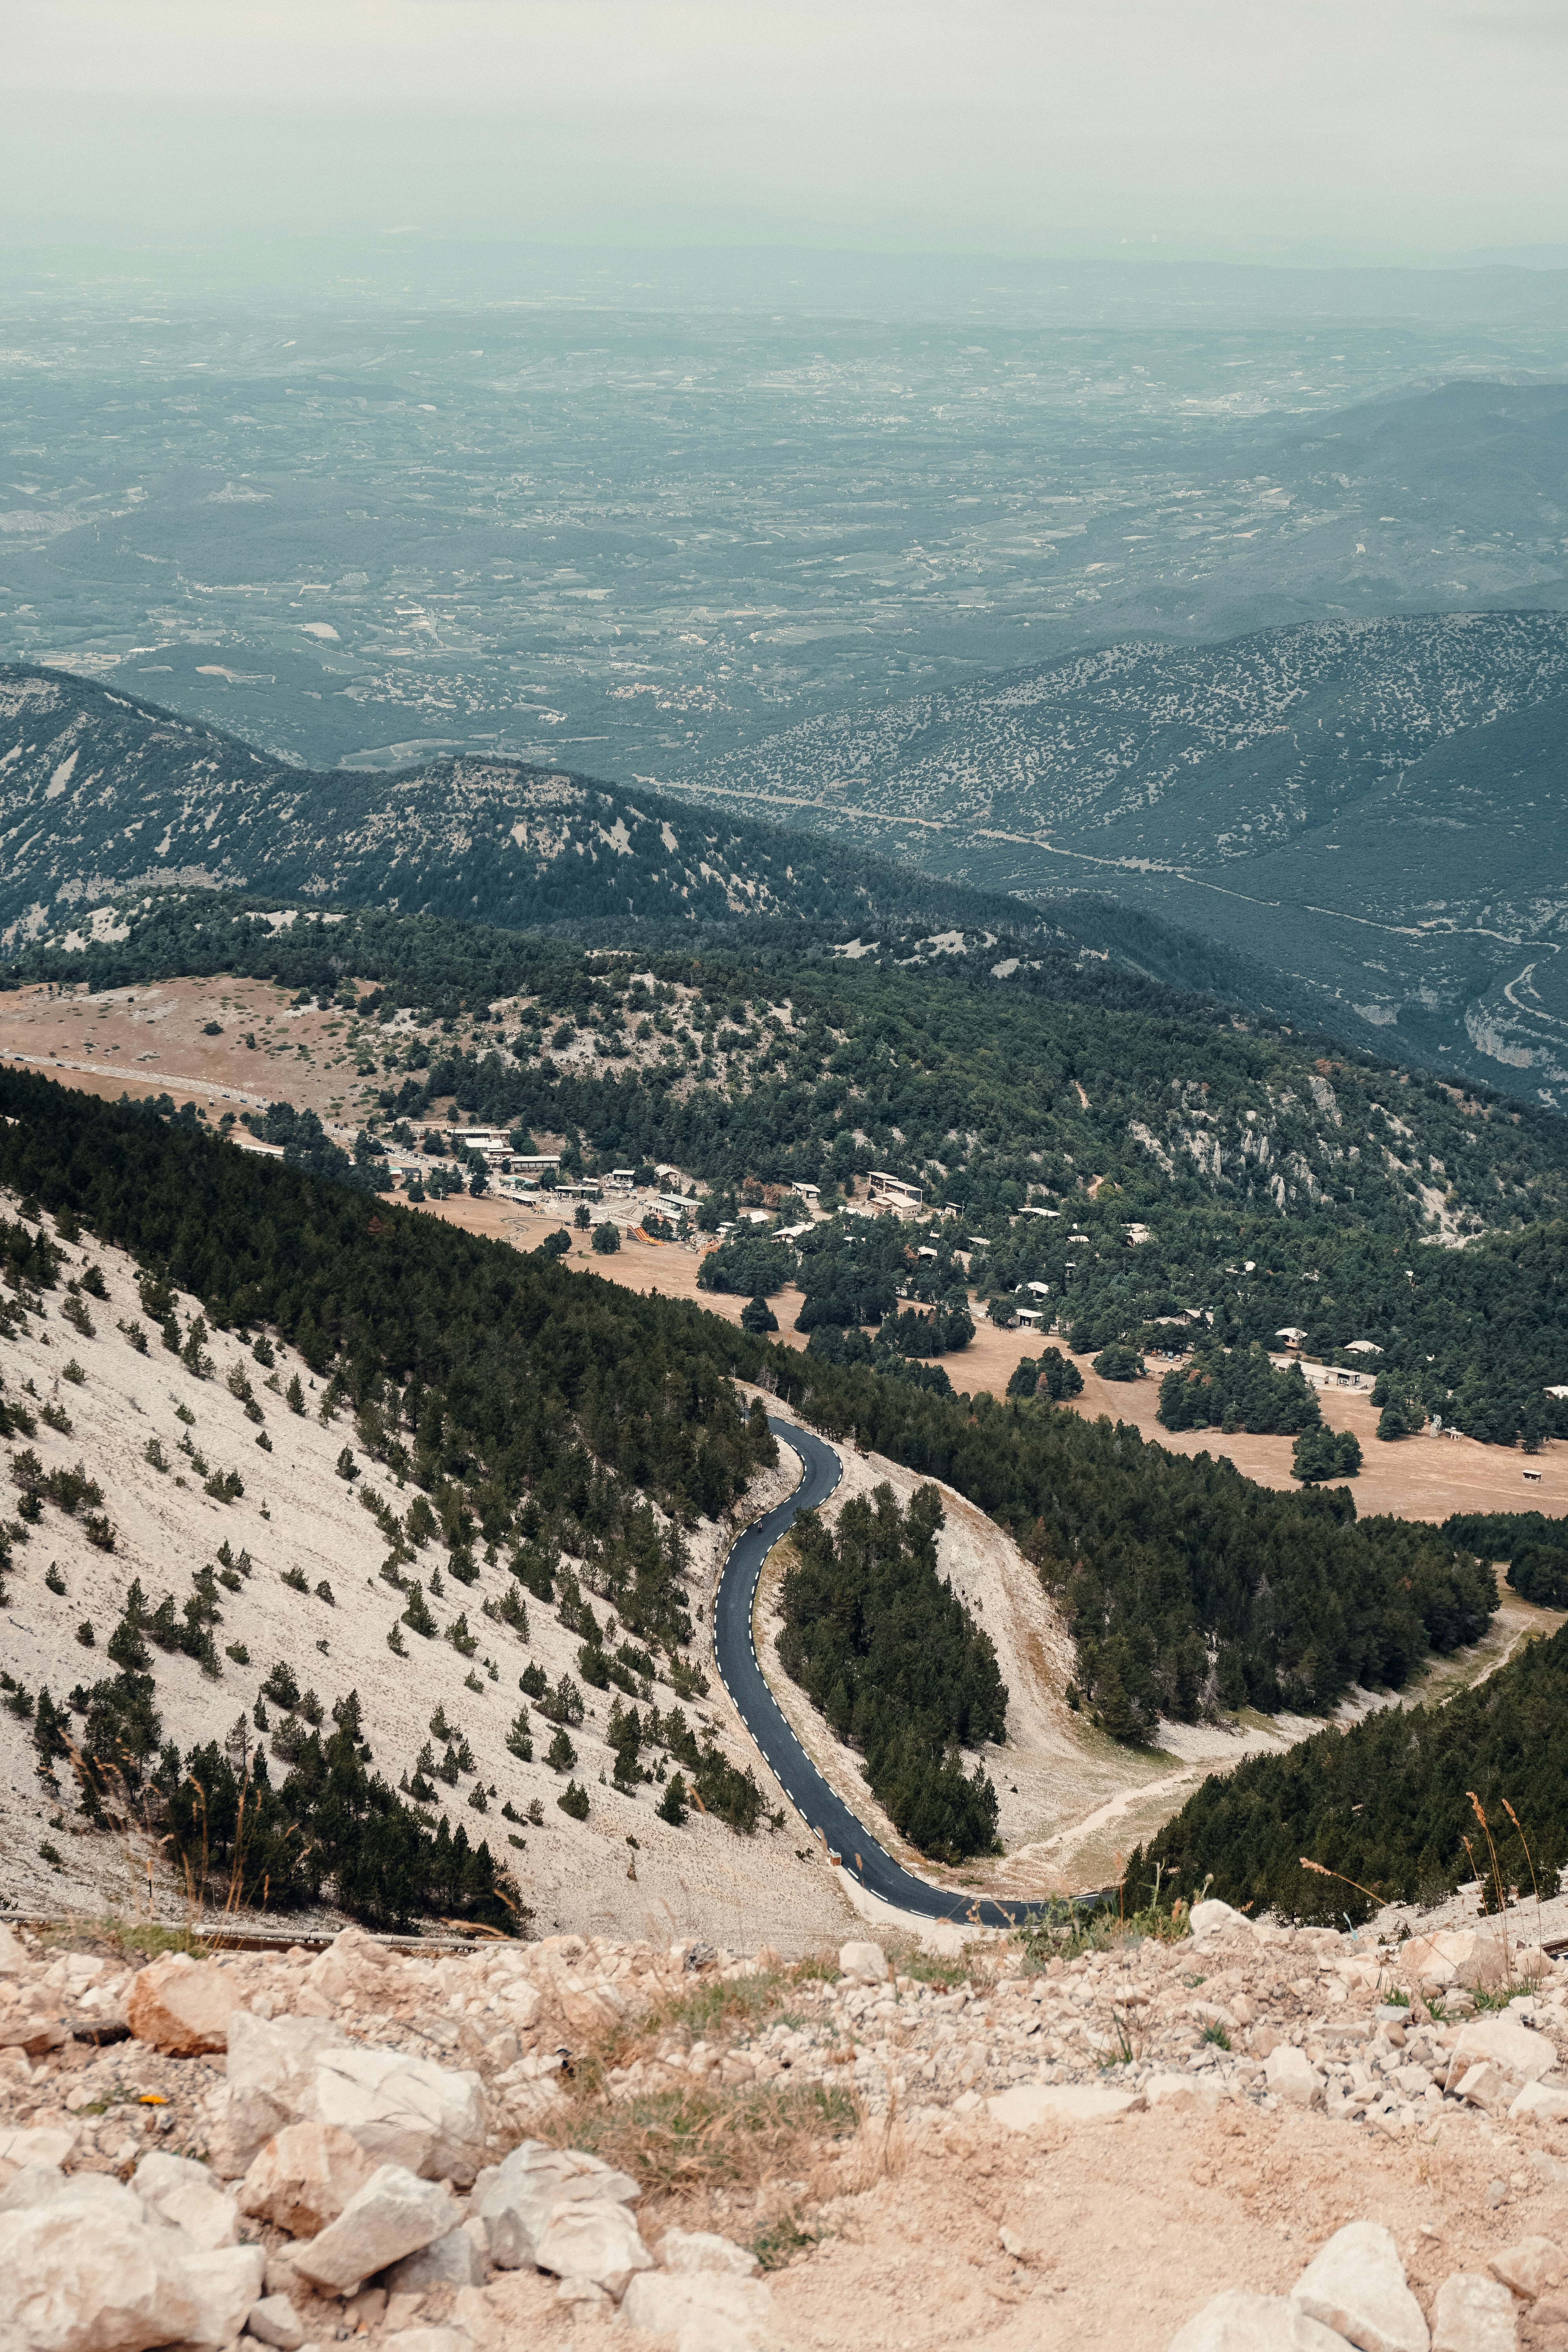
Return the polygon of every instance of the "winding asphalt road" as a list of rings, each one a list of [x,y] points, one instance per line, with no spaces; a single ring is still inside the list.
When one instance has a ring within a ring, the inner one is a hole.
[[[721,1575],[714,1607],[714,1646],[721,1675],[751,1735],[813,1835],[822,1834],[847,1870],[873,1895],[897,1908],[929,1919],[1005,1927],[1015,1924],[1033,1907],[1026,1901],[1005,1905],[935,1887],[900,1865],[847,1807],[808,1758],[769,1689],[753,1645],[753,1606],[763,1561],[801,1509],[815,1508],[829,1499],[843,1475],[842,1459],[824,1439],[771,1413],[769,1426],[805,1463],[804,1475],[791,1497],[750,1527],[734,1543]]]

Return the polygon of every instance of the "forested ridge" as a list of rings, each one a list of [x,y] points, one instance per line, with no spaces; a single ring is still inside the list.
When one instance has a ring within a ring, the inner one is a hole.
[[[824,1354],[778,1348],[689,1306],[629,1294],[309,1174],[241,1154],[196,1130],[6,1071],[0,1081],[0,1181],[161,1267],[221,1325],[272,1324],[339,1388],[369,1451],[428,1481],[435,1503],[493,1535],[520,1537],[522,1572],[546,1574],[552,1532],[590,1550],[625,1624],[641,1636],[667,1641],[681,1609],[678,1562],[646,1538],[638,1507],[651,1495],[673,1514],[720,1510],[739,1493],[768,1437],[764,1421],[740,1412],[728,1374],[761,1381],[818,1423],[957,1489],[1014,1534],[1063,1605],[1079,1650],[1075,1696],[1114,1737],[1145,1738],[1162,1713],[1188,1718],[1222,1705],[1326,1711],[1353,1685],[1403,1685],[1427,1654],[1474,1641],[1496,1605],[1490,1573],[1433,1529],[1381,1518],[1357,1523],[1349,1492],[1282,1495],[1251,1486],[1225,1461],[1173,1457],[1124,1425],[1089,1422],[1038,1400],[955,1399]]]
[[[966,1776],[958,1751],[1005,1740],[1006,1698],[993,1645],[937,1572],[936,1538],[945,1520],[936,1488],[922,1485],[903,1513],[885,1483],[868,1497],[850,1497],[831,1530],[815,1511],[799,1514],[790,1533],[794,1556],[781,1586],[780,1661],[821,1710],[836,1735],[865,1752],[868,1782],[896,1824],[923,1853],[951,1862],[994,1849],[998,1810],[994,1789],[981,1764]]]
[[[1531,1895],[1531,1861],[1542,1895],[1554,1893],[1568,1858],[1568,1626],[1546,1640],[1532,1641],[1479,1686],[1436,1706],[1386,1709],[1347,1729],[1328,1728],[1283,1754],[1248,1759],[1227,1776],[1211,1777],[1168,1825],[1127,1864],[1128,1887],[1141,1890],[1160,1871],[1190,1895],[1207,1880],[1211,1893],[1239,1906],[1313,1920],[1364,1919],[1384,1901],[1438,1903],[1459,1884],[1489,1877],[1489,1855],[1470,1800],[1473,1791],[1485,1809],[1506,1887]],[[1302,1856],[1339,1874],[1331,1879],[1300,1867]]]
[[[152,898],[122,911],[126,937],[24,957],[15,973],[122,987],[176,972],[264,974],[340,1009],[371,1122],[404,1139],[477,1119],[563,1138],[570,1166],[674,1164],[730,1198],[745,1187],[816,1182],[830,1198],[887,1167],[958,1210],[958,1234],[987,1244],[970,1270],[984,1302],[1042,1281],[1080,1349],[1175,1348],[1200,1324],[1216,1347],[1277,1346],[1280,1328],[1301,1329],[1308,1353],[1343,1362],[1351,1341],[1373,1342],[1385,1401],[1406,1429],[1434,1415],[1488,1443],[1533,1442],[1568,1427],[1568,1405],[1545,1392],[1568,1381],[1568,1130],[1557,1117],[1262,1026],[1118,968],[1012,940],[947,952],[906,933],[853,961],[819,934],[784,923],[744,954],[727,942],[634,958],[477,926],[364,910],[331,917],[195,892]]]

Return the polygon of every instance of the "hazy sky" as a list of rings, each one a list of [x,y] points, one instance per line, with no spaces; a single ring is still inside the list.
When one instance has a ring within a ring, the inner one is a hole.
[[[474,226],[553,238],[634,234],[1047,250],[1082,238],[1459,251],[1568,243],[1568,8],[1493,0],[0,0],[0,220],[55,226],[75,217],[179,230],[249,226]]]

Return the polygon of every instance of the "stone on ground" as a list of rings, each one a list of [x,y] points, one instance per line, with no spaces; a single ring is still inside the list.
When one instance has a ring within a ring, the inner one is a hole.
[[[316,2058],[325,2050],[344,2042],[341,2030],[326,2020],[292,2017],[266,2021],[245,2011],[236,2011],[230,2018],[226,2068],[226,2096],[208,2142],[214,2167],[226,2179],[246,2175],[261,2148],[283,2128],[312,2113]]]
[[[276,2294],[264,2297],[253,2306],[247,2323],[247,2333],[258,2342],[275,2347],[277,2352],[299,2352],[305,2340],[305,2331],[292,2303],[286,2295]]]
[[[218,2188],[206,2166],[162,2151],[153,2151],[138,2164],[132,2186],[151,2211],[169,2226],[183,2230],[195,2243],[210,2251],[237,2242],[239,2212],[236,2201]]]
[[[348,2132],[375,2164],[400,2165],[424,2178],[470,2185],[482,2161],[488,2124],[481,2082],[476,2074],[450,2070],[397,2051],[345,2043],[321,2052],[314,2070],[312,2110],[316,2119]]]
[[[34,2352],[141,2352],[175,2342],[202,2347],[226,2345],[237,2336],[260,2292],[265,2259],[259,2248],[230,2247],[214,2252],[196,2247],[181,2232],[148,2217],[139,2200],[127,2190],[120,2200],[68,2194],[0,2219],[0,2273],[7,2282],[7,2340]]]
[[[1443,2284],[1435,2300],[1432,2336],[1432,2352],[1517,2352],[1518,2336],[1515,2299],[1500,2282],[1474,2273],[1456,2273]]]
[[[141,1969],[134,1978],[126,2009],[126,2021],[134,2038],[169,2055],[186,2057],[226,2049],[230,2018],[244,2001],[241,1988],[233,1972],[212,1962],[195,1963],[185,1954],[171,1954]]]
[[[403,2258],[387,2270],[382,2282],[390,2293],[408,2293],[423,2294],[437,2287],[482,2286],[488,2271],[485,2257],[474,2233],[482,2231],[483,2224],[464,2223],[420,2250]]]
[[[1509,2115],[1510,2120],[1517,2121],[1529,2117],[1541,2124],[1556,2123],[1568,2119],[1568,2090],[1537,2081],[1526,2084],[1510,2106]]]
[[[1285,2102],[1300,2106],[1310,2106],[1321,2086],[1322,2078],[1300,2047],[1287,2042],[1276,2044],[1265,2059],[1264,2069],[1268,2089]]]
[[[711,2273],[673,2275],[649,2271],[632,2278],[621,2304],[621,2316],[633,2328],[674,2338],[678,2352],[754,2352],[769,2329],[772,2304],[771,2291],[764,2281]]]
[[[1033,2130],[1050,2121],[1100,2121],[1129,2112],[1137,2103],[1134,2094],[1089,2085],[1022,2084],[990,2098],[985,2104],[993,2116],[1007,2129],[1018,2132]]]
[[[1568,2255],[1560,2244],[1541,2235],[1529,2236],[1489,2260],[1493,2275],[1517,2294],[1531,2302],[1568,2282]]]
[[[1167,2352],[1344,2352],[1344,2339],[1311,2318],[1285,2298],[1228,2291],[1213,2299],[1173,2337]]]
[[[886,1980],[890,1973],[884,1949],[877,1943],[868,1940],[848,1941],[839,1948],[838,1962],[841,1975],[868,1984]]]
[[[1310,2316],[1357,2347],[1359,2352],[1428,2352],[1428,2331],[1419,2305],[1409,2288],[1392,2233],[1381,2224],[1360,2221],[1338,2231],[1304,2271],[1292,2292],[1292,2300]]]
[[[761,2266],[754,2252],[715,2232],[669,2229],[665,2234],[659,2248],[659,2262],[664,2270],[674,2276],[715,2273],[749,2277],[757,2274]]]
[[[556,2149],[538,2141],[524,2141],[508,2156],[480,2198],[478,2215],[487,2229],[490,2261],[500,2269],[521,2269],[534,2262],[539,2238],[558,2202],[603,2200],[618,2204],[634,2203],[641,2194],[637,2183],[586,2152]]]
[[[300,2276],[337,2294],[355,2291],[363,2281],[452,2231],[462,2219],[461,2211],[445,2185],[422,2181],[405,2167],[383,2165],[317,2238],[289,2249],[289,2263]]]
[[[63,2168],[74,2152],[80,2137],[79,2126],[72,2123],[64,2126],[9,2129],[0,2128],[0,2189],[7,2187],[23,2170],[38,2166]]]
[[[288,2126],[267,2143],[247,2170],[237,2195],[240,2208],[247,2215],[270,2221],[294,2237],[314,2236],[334,2221],[376,2168],[354,2137],[336,2126],[312,2122]]]
[[[1557,2063],[1553,2042],[1514,2017],[1505,2015],[1480,2018],[1464,2026],[1453,2048],[1449,2080],[1457,2083],[1470,2065],[1488,2060],[1506,2074],[1521,2083],[1534,2082]]]
[[[622,2204],[596,2198],[587,2202],[557,2202],[539,2236],[533,2258],[538,2267],[552,2273],[567,2284],[590,2283],[618,2301],[634,2273],[652,2268],[652,2260],[633,2218]]]

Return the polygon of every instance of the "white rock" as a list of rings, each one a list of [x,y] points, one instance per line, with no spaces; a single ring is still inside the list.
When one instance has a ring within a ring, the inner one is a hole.
[[[1449,2080],[1456,2083],[1470,2066],[1486,2060],[1520,2083],[1535,2082],[1557,2063],[1553,2042],[1511,2016],[1481,2017],[1464,2026],[1453,2046]]]
[[[13,1931],[7,1926],[0,1925],[0,1976],[11,1976],[25,1972],[29,1964],[26,1950]]]
[[[247,2323],[247,2333],[258,2342],[276,2347],[278,2352],[299,2352],[305,2341],[304,2329],[292,2304],[286,2295],[277,2294],[265,2297],[253,2306]]]
[[[314,2119],[347,2131],[377,2165],[400,2165],[427,2179],[449,2179],[464,2187],[472,2182],[482,2160],[488,2126],[482,2084],[477,2074],[453,2071],[397,2051],[346,2043],[322,2052],[316,2061],[311,2094]]]
[[[659,2246],[659,2263],[666,2272],[678,2276],[713,2273],[748,2277],[757,2274],[761,2266],[752,2252],[715,2232],[668,2230]]]
[[[321,2052],[345,2042],[338,2027],[321,2020],[288,2017],[268,2021],[237,2009],[229,2016],[226,2077],[227,2095],[208,2139],[215,2169],[228,2179],[245,2174],[264,2145],[288,2126],[313,2113],[315,2064]]]
[[[1517,2352],[1518,2337],[1515,2300],[1507,2288],[1495,2280],[1473,2273],[1453,2273],[1438,2290],[1434,2307],[1431,2352]]]
[[[771,2321],[772,2294],[764,2280],[712,2273],[676,2274],[645,2272],[629,2281],[621,2307],[623,2319],[634,2328],[673,2337],[679,2352],[753,2352]]]
[[[390,1986],[400,1973],[395,1956],[356,1927],[346,1927],[307,1969],[304,1982],[332,2003],[349,1997],[384,2000]]]
[[[841,1976],[865,1983],[879,1982],[888,1979],[889,1970],[886,1954],[879,1945],[868,1940],[847,1942],[839,1948],[838,1962]]]
[[[1306,2315],[1288,2299],[1229,2291],[1213,2299],[1173,2337],[1167,2352],[1345,2352],[1344,2339]]]
[[[1428,2330],[1420,2307],[1408,2286],[1392,2232],[1380,2224],[1359,2221],[1337,2231],[1305,2270],[1292,2292],[1292,2299],[1306,2314],[1359,2347],[1359,2352],[1429,2352]]]
[[[180,2232],[147,2218],[139,2200],[125,2190],[122,2201],[68,2194],[0,2220],[0,2273],[6,2281],[7,2342],[35,2352],[146,2352],[148,2347],[178,2342],[202,2347],[226,2345],[237,2336],[260,2292],[265,2259],[260,2248],[232,2247],[211,2252],[193,2246]]]
[[[1250,1929],[1251,1922],[1234,1907],[1215,1898],[1208,1898],[1194,1906],[1189,1916],[1189,1924],[1193,1936],[1201,1937],[1206,1935],[1227,1932],[1231,1929]]]
[[[1322,2078],[1299,2046],[1280,2042],[1268,2053],[1263,2064],[1267,2088],[1286,2102],[1303,2106],[1310,2106],[1322,2085]]]
[[[1224,2092],[1221,2084],[1205,2076],[1163,2072],[1147,2079],[1142,2086],[1146,2105],[1152,2109],[1163,2105],[1189,2105],[1211,2111],[1223,2102]]]
[[[230,2019],[243,1999],[240,1979],[213,1960],[197,1964],[185,1954],[174,1954],[150,1963],[134,1976],[126,2007],[126,2021],[134,2038],[170,2055],[189,2056],[226,2048]]]
[[[80,2127],[73,2123],[59,2126],[40,2126],[28,2129],[0,2129],[0,2187],[6,2186],[22,2170],[32,2166],[63,2167],[74,2152],[80,2137]]]
[[[993,2116],[1007,2129],[1024,2133],[1050,2121],[1100,2121],[1128,2113],[1139,2103],[1136,2095],[1089,2085],[1020,2084],[984,2102]]]
[[[79,2202],[94,2197],[118,2202],[133,2218],[145,2219],[145,2210],[133,2191],[110,2176],[99,2174],[68,2175],[56,2167],[32,2166],[24,2169],[0,2196],[0,2213],[20,2210],[67,2197]]]
[[[479,2202],[479,2216],[486,2225],[490,2260],[500,2268],[518,2269],[533,2263],[539,2238],[558,2202],[603,2200],[618,2204],[635,2203],[642,2192],[635,2180],[584,2152],[557,2149],[537,2141],[524,2141],[508,2156]]]
[[[382,2338],[384,2345],[397,2347],[397,2352],[473,2352],[472,2339],[461,2330],[439,2326],[412,2326]]]
[[[1510,2120],[1518,2120],[1529,2117],[1542,2124],[1560,2122],[1568,2117],[1568,2091],[1536,2081],[1525,2084],[1509,2108]]]
[[[422,2181],[405,2167],[383,2166],[315,2240],[290,2248],[289,2260],[300,2277],[337,2294],[353,2293],[366,2279],[457,2228],[463,2214],[445,2185]]]
[[[634,2273],[652,2268],[652,2260],[632,2216],[622,2204],[596,2198],[589,2201],[558,2202],[536,2242],[534,2259],[537,2266],[569,2283],[588,2282],[618,2300]]]
[[[238,2242],[238,2205],[218,2187],[206,2166],[159,2150],[145,2156],[137,2167],[132,2186],[150,2210],[168,2226],[182,2229],[195,2243],[211,2250]]]
[[[484,2252],[475,2234],[482,2235],[483,2225],[479,2222],[463,2224],[389,2267],[382,2282],[390,2293],[425,2294],[434,2288],[482,2286],[487,2268]]]
[[[1568,2281],[1568,2253],[1555,2242],[1538,2234],[1525,2238],[1489,2259],[1489,2267],[1496,2277],[1517,2294],[1531,2303]]]
[[[313,2122],[288,2126],[267,2143],[247,2170],[237,2195],[242,2212],[268,2221],[296,2237],[313,2236],[330,2224],[365,2183],[376,2167],[353,2137],[335,2126]]]

